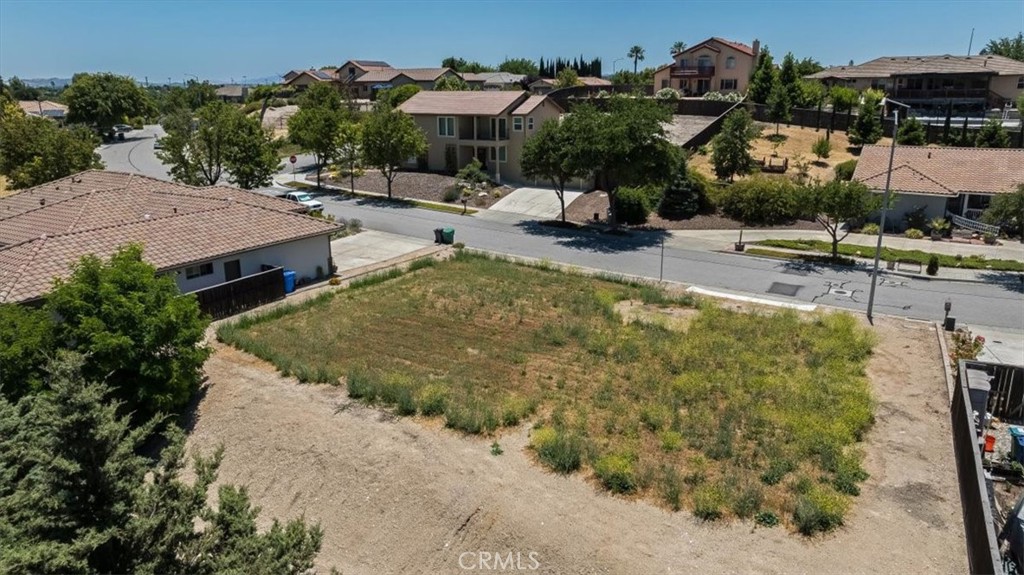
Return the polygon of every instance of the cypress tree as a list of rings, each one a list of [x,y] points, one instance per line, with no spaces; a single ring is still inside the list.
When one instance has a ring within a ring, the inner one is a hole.
[[[942,142],[948,145],[950,136],[951,125],[952,109],[952,103],[950,100],[947,105],[946,115],[943,129],[943,133]]]

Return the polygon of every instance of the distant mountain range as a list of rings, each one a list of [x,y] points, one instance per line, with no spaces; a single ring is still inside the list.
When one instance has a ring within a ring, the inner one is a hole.
[[[54,87],[61,88],[66,86],[72,82],[70,78],[55,78],[27,78],[21,80],[27,85],[31,87]],[[281,82],[282,78],[278,75],[253,78],[244,78],[244,82],[249,85],[270,84],[277,84]],[[215,85],[223,85],[232,84],[231,79],[223,79],[219,80],[208,80]],[[150,83],[154,85],[166,84],[166,82],[160,82],[155,77]],[[234,83],[239,84],[243,82],[243,78],[237,76]],[[183,82],[172,82],[172,85],[181,85]]]

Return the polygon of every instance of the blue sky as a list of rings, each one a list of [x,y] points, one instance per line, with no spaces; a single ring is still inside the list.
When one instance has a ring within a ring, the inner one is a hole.
[[[431,67],[450,54],[495,65],[505,57],[600,56],[607,72],[628,64],[620,60],[634,43],[644,47],[648,56],[641,66],[668,63],[669,46],[678,39],[691,45],[713,35],[749,44],[756,37],[778,55],[791,51],[799,57],[811,56],[826,64],[856,63],[882,55],[966,54],[973,26],[975,54],[990,38],[1012,36],[1024,29],[1024,1],[865,0],[628,2],[608,1],[420,1],[416,2],[266,1],[46,1],[0,0],[0,76],[69,77],[77,71],[110,71],[156,82],[179,82],[188,75],[223,81],[280,74],[291,68],[340,64],[349,58],[382,59],[398,67]]]

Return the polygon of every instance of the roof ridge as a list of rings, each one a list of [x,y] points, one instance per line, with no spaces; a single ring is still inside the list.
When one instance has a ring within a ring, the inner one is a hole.
[[[955,194],[957,191],[906,163],[901,163],[901,164],[892,168],[892,172],[895,172],[904,168],[905,168],[930,181],[943,189]],[[870,180],[886,174],[889,170],[887,169],[865,178],[862,181]]]
[[[48,236],[44,235],[40,238],[36,238],[27,241],[36,241],[43,240],[33,248],[30,257],[25,258],[23,263],[21,263],[13,275],[13,281],[9,283],[9,288],[4,292],[0,292],[0,302],[6,302],[8,297],[13,291],[24,272],[35,260],[36,256],[43,247]],[[3,250],[20,245],[27,242],[21,242],[7,246]]]

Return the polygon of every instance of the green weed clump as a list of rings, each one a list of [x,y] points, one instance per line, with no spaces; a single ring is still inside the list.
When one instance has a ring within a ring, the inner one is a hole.
[[[811,487],[806,493],[798,497],[793,517],[794,522],[800,533],[810,536],[818,532],[828,532],[843,524],[843,517],[848,508],[849,501],[827,486],[816,485]]]
[[[448,393],[446,387],[438,384],[428,384],[419,390],[416,399],[420,413],[425,416],[436,416],[444,413],[446,405]]]
[[[626,454],[608,454],[601,457],[594,464],[595,473],[605,488],[616,493],[631,493],[637,490],[638,486],[635,465],[636,458],[634,454],[624,453]]]
[[[565,474],[571,473],[579,469],[583,458],[583,441],[577,435],[549,427],[542,427],[532,431],[531,446],[537,454],[541,462],[554,471]]]
[[[727,496],[724,490],[719,485],[708,483],[696,488],[693,493],[694,515],[700,519],[707,521],[713,521],[722,517],[727,504]]]

